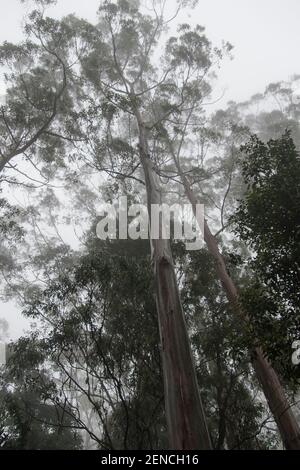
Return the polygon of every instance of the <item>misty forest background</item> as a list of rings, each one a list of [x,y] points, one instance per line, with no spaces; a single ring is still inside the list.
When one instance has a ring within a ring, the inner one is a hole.
[[[300,369],[293,343],[299,341],[300,229],[300,76],[284,77],[245,101],[225,103],[214,91],[217,76],[222,74],[222,62],[234,56],[233,45],[225,42],[219,47],[211,43],[203,27],[180,22],[181,11],[192,11],[197,2],[186,0],[172,1],[173,15],[166,14],[164,0],[141,1],[133,0],[102,1],[93,24],[72,14],[61,19],[48,17],[47,6],[54,2],[39,0],[24,22],[24,41],[17,44],[6,42],[0,46],[0,62],[7,86],[0,113],[0,277],[2,301],[16,301],[28,323],[27,333],[6,346],[7,360],[0,373],[0,447],[8,449],[300,449],[300,424],[299,389]],[[197,251],[187,251],[182,240],[99,240],[95,234],[102,202],[117,203],[120,196],[127,196],[130,203],[176,203],[205,204],[204,247]],[[1,339],[5,344],[8,325],[1,319]]]

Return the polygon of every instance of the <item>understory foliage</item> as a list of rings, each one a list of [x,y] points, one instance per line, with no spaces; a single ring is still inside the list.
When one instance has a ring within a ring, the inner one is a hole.
[[[3,394],[9,379],[11,392],[6,398],[14,403],[20,397],[33,411],[33,422],[43,420],[45,428],[50,434],[53,414],[59,428],[80,430],[86,446],[90,448],[113,449],[151,449],[168,448],[166,430],[160,356],[155,304],[151,288],[152,280],[151,261],[147,241],[103,242],[90,239],[87,250],[75,263],[75,267],[63,275],[57,274],[57,278],[33,300],[28,299],[25,314],[39,325],[38,331],[12,345],[6,373],[3,377]],[[240,332],[230,313],[229,308],[215,276],[213,261],[205,249],[188,257],[183,245],[176,243],[174,247],[179,274],[184,266],[183,297],[195,357],[200,389],[208,405],[207,410],[210,430],[215,448],[250,449],[270,448],[276,445],[276,435],[270,423],[270,431],[265,426],[272,421],[261,402],[256,398],[258,392],[253,379],[248,357],[244,347],[237,348]],[[9,447],[15,431],[13,425],[9,424],[4,448]],[[24,446],[30,446],[33,431],[29,423],[30,434],[24,437]],[[55,444],[63,448],[69,433]],[[201,278],[201,288],[196,284],[195,271]],[[45,445],[52,445],[45,435]],[[31,399],[33,391],[36,395],[35,400]]]

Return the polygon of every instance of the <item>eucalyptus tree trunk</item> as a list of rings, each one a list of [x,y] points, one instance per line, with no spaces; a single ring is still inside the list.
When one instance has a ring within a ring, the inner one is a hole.
[[[287,450],[295,450],[300,449],[300,430],[299,425],[289,404],[284,390],[277,374],[269,362],[265,357],[261,348],[257,346],[253,351],[253,366],[266,398],[270,409],[276,422],[282,439]],[[219,249],[216,239],[211,232],[206,220],[204,222],[204,239],[207,245],[208,249],[215,261],[218,275],[229,302],[233,306],[233,310],[246,321],[249,321],[247,314],[240,309],[238,305],[238,292],[236,287],[226,268],[224,259]],[[178,160],[174,158],[175,163],[183,184],[186,195],[192,205],[195,218],[197,214],[196,208],[198,201],[194,193],[191,188],[188,180],[182,171]],[[200,220],[198,225],[201,227]]]
[[[170,448],[178,450],[200,450],[211,449],[211,442],[204,411],[199,391],[195,369],[185,320],[179,293],[175,271],[173,263],[170,241],[160,238],[156,240],[151,240],[152,256],[156,287],[156,301],[160,332],[165,400],[165,406]],[[145,177],[149,218],[151,228],[151,206],[162,203],[160,186],[150,158],[146,131],[140,111],[135,107],[135,116],[137,121],[139,133],[139,146],[140,158]]]

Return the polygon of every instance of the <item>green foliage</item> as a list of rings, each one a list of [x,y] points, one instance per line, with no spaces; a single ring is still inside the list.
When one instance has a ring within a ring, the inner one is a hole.
[[[273,431],[269,431],[263,427],[270,419],[266,414],[264,405],[254,398],[257,392],[253,377],[248,353],[249,347],[249,339],[243,320],[239,320],[228,303],[216,274],[214,261],[210,254],[204,249],[181,256],[184,252],[177,246],[175,252],[181,262],[181,269],[185,274],[182,295],[183,303],[189,325],[198,374],[199,385],[206,407],[206,411],[214,444],[214,448],[221,449],[227,445],[229,449],[270,449],[276,446],[276,437]],[[240,260],[233,254],[224,252],[225,259],[233,278],[240,276]]]
[[[81,439],[76,429],[76,425],[70,416],[68,409],[60,410],[55,407],[40,390],[37,380],[36,368],[39,362],[37,353],[25,348],[30,344],[28,340],[19,343],[15,351],[11,351],[9,363],[4,371],[2,370],[0,384],[0,436],[1,448],[5,450],[73,450],[81,448]],[[49,382],[47,376],[43,375],[44,384]]]
[[[24,232],[23,231],[20,225],[20,218],[22,213],[21,209],[17,207],[13,207],[6,199],[0,198],[0,240],[12,241],[16,241],[21,239]]]
[[[132,247],[117,242],[107,243],[90,240],[88,253],[80,257],[73,268],[65,275],[58,276],[40,296],[28,303],[26,314],[38,321],[42,321],[46,334],[40,334],[35,346],[38,353],[32,358],[40,363],[39,368],[48,361],[69,378],[66,386],[58,387],[49,394],[57,407],[61,407],[64,400],[68,399],[68,387],[73,389],[79,400],[79,410],[82,394],[93,415],[94,425],[87,428],[96,434],[95,441],[100,448],[158,448],[165,445],[165,427],[163,411],[163,396],[158,344],[158,334],[154,299],[149,287],[152,283],[152,274],[148,256],[144,255],[144,244],[132,243]],[[79,375],[75,378],[70,371],[74,366]],[[30,350],[31,339],[25,349]],[[74,418],[78,420],[76,412]]]
[[[31,409],[38,407],[28,425],[28,442],[32,442],[41,416],[51,416],[53,406],[60,416],[65,407],[69,410],[70,420],[80,429],[84,438],[92,432],[91,439],[101,449],[150,449],[167,448],[167,438],[164,414],[160,356],[155,303],[152,291],[153,278],[148,241],[102,241],[94,239],[94,229],[86,242],[86,252],[73,258],[71,253],[50,269],[52,280],[37,296],[27,295],[24,306],[26,315],[39,325],[38,330],[14,344],[8,366],[9,382],[36,393],[43,404],[41,410],[33,399]],[[175,262],[181,279],[182,297],[195,357],[200,389],[204,399],[209,425],[215,448],[225,447],[242,449],[271,448],[277,443],[274,434],[263,427],[266,417],[264,406],[255,399],[257,391],[253,381],[245,342],[239,324],[233,317],[216,276],[214,262],[206,250],[187,254],[182,243],[173,244]],[[25,412],[17,399],[14,408],[7,411],[10,419]],[[50,417],[41,446],[53,446],[52,441],[47,438],[52,428]],[[238,270],[239,260],[232,256],[231,270]],[[7,441],[7,446],[23,446],[11,437]],[[69,266],[67,271],[61,272],[62,265]],[[66,429],[72,425],[66,421]]]
[[[242,172],[247,188],[245,195],[233,219],[236,232],[249,246],[253,251],[253,259],[251,266],[257,279],[244,293],[247,308],[255,325],[256,332],[264,341],[265,350],[270,357],[281,364],[282,372],[289,376],[296,378],[298,373],[291,363],[291,346],[293,341],[298,339],[300,322],[299,295],[300,229],[299,225],[300,215],[300,160],[289,130],[279,140],[272,140],[265,144],[254,136],[249,143],[243,148],[245,156],[242,162]]]

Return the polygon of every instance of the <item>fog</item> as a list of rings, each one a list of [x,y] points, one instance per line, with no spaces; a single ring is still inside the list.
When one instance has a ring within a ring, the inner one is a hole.
[[[191,18],[180,17],[179,20],[197,23],[205,26],[208,38],[216,45],[220,45],[223,40],[228,41],[234,46],[233,55],[233,60],[225,60],[219,71],[217,90],[218,96],[224,96],[218,103],[220,107],[225,106],[229,100],[241,101],[246,100],[256,93],[262,92],[269,83],[287,79],[292,75],[300,72],[299,61],[300,30],[299,26],[300,10],[300,4],[299,0],[229,0],[201,0]],[[30,9],[30,5],[22,4],[19,0],[3,1],[0,22],[0,42],[7,41],[16,42],[22,38],[22,23],[24,16]],[[93,22],[96,18],[96,11],[99,4],[98,0],[91,0],[84,2],[80,0],[59,0],[56,6],[50,9],[50,13],[59,16],[74,13]],[[20,315],[18,307],[11,303],[0,303],[0,318],[5,318],[9,323],[9,336],[13,339],[21,335],[24,327],[28,324]],[[0,77],[0,94],[4,93],[5,89],[2,77]],[[174,3],[168,0],[169,6]]]

